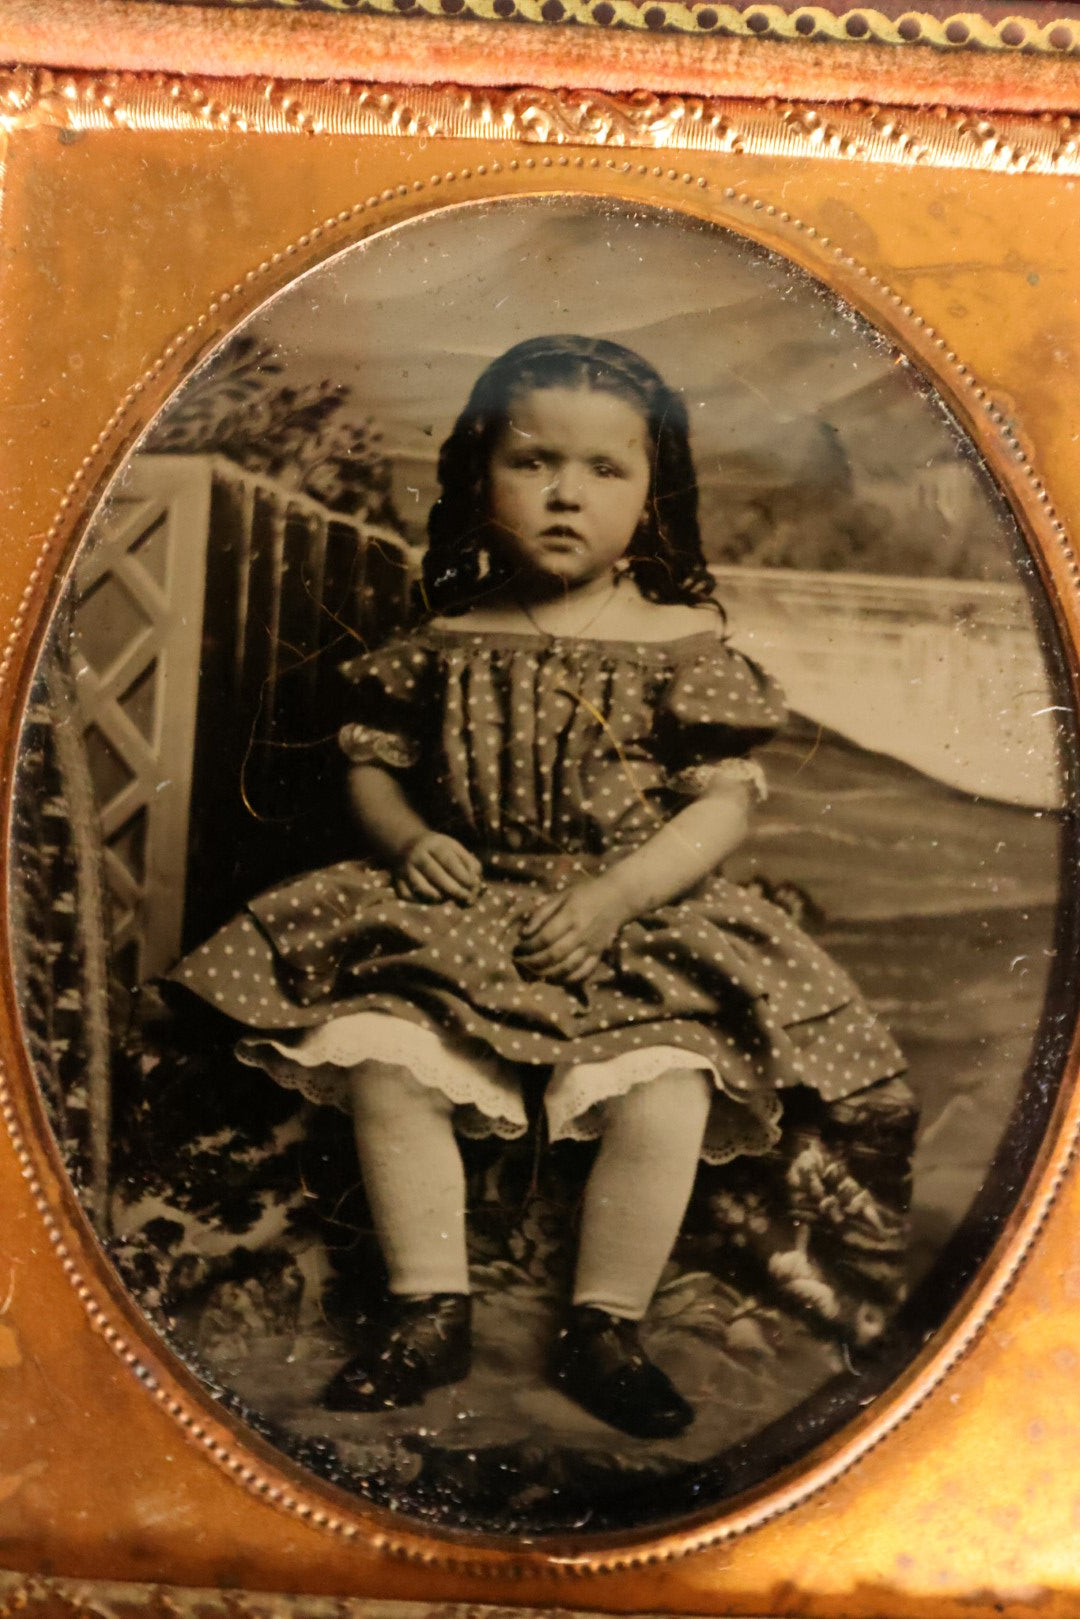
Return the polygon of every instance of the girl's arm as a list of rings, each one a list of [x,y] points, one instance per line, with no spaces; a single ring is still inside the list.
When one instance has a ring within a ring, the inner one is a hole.
[[[478,859],[452,836],[435,831],[415,810],[395,773],[375,763],[353,764],[348,777],[348,795],[355,820],[378,857],[391,867],[401,896],[430,902],[451,899],[466,903],[475,898],[481,884],[482,870]]]
[[[725,860],[746,838],[754,793],[748,781],[732,780],[719,782],[663,826],[648,841],[598,877],[588,880],[543,901],[523,925],[517,959],[537,975],[580,982],[593,971],[604,948],[625,923],[657,908],[684,893]]]
[[[392,771],[373,763],[353,764],[348,775],[348,795],[354,818],[376,855],[393,868],[411,843],[431,829],[412,806],[399,780]]]
[[[679,896],[722,863],[738,848],[748,834],[753,793],[747,782],[729,782],[691,803],[640,847],[598,879],[623,898],[624,922],[650,911]]]

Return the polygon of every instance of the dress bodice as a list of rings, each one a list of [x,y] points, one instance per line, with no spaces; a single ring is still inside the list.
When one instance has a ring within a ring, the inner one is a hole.
[[[352,762],[377,762],[402,773],[418,807],[434,825],[479,848],[529,852],[603,851],[640,843],[669,817],[681,796],[699,790],[708,767],[745,754],[774,730],[783,716],[778,689],[761,670],[708,630],[667,644],[565,639],[428,627],[351,661],[343,671],[354,687],[354,719],[341,729],[341,747]]]

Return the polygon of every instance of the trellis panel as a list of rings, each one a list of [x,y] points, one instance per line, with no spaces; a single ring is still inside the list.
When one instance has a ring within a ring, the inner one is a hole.
[[[318,798],[330,779],[326,742],[334,727],[335,665],[361,645],[378,639],[404,620],[420,557],[401,536],[380,525],[332,512],[310,497],[217,455],[144,455],[135,457],[95,525],[93,544],[77,570],[73,641],[78,717],[99,807],[106,883],[111,904],[111,954],[124,979],[133,985],[167,969],[188,944],[302,854],[313,833],[311,818],[333,823],[334,806]],[[309,819],[297,834],[298,805]]]
[[[73,657],[79,718],[100,809],[106,881],[112,906],[111,939],[113,955],[135,981],[165,969],[181,949],[181,897],[186,881],[189,810],[209,515],[210,469],[204,459],[172,457],[136,457],[113,492],[95,529],[94,542],[77,570],[73,620]]]

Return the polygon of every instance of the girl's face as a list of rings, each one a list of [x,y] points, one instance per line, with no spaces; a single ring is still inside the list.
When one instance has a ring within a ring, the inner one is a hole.
[[[604,577],[626,553],[644,510],[650,482],[650,441],[646,422],[635,406],[615,395],[585,387],[553,387],[534,390],[516,401],[492,454],[489,476],[489,520],[497,531],[501,556],[519,578],[570,588]]]

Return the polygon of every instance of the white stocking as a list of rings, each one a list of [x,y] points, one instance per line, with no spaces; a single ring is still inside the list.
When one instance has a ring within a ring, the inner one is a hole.
[[[390,1291],[395,1295],[420,1296],[435,1293],[467,1293],[469,1289],[465,1228],[466,1191],[463,1165],[452,1124],[453,1104],[440,1091],[421,1085],[405,1067],[369,1060],[355,1068],[351,1079],[357,1147],[366,1196],[389,1276]]]
[[[704,1071],[673,1070],[639,1084],[606,1105],[603,1139],[586,1187],[573,1303],[593,1306],[625,1319],[638,1320],[644,1316],[678,1234],[690,1198],[713,1093],[712,1079]]]

